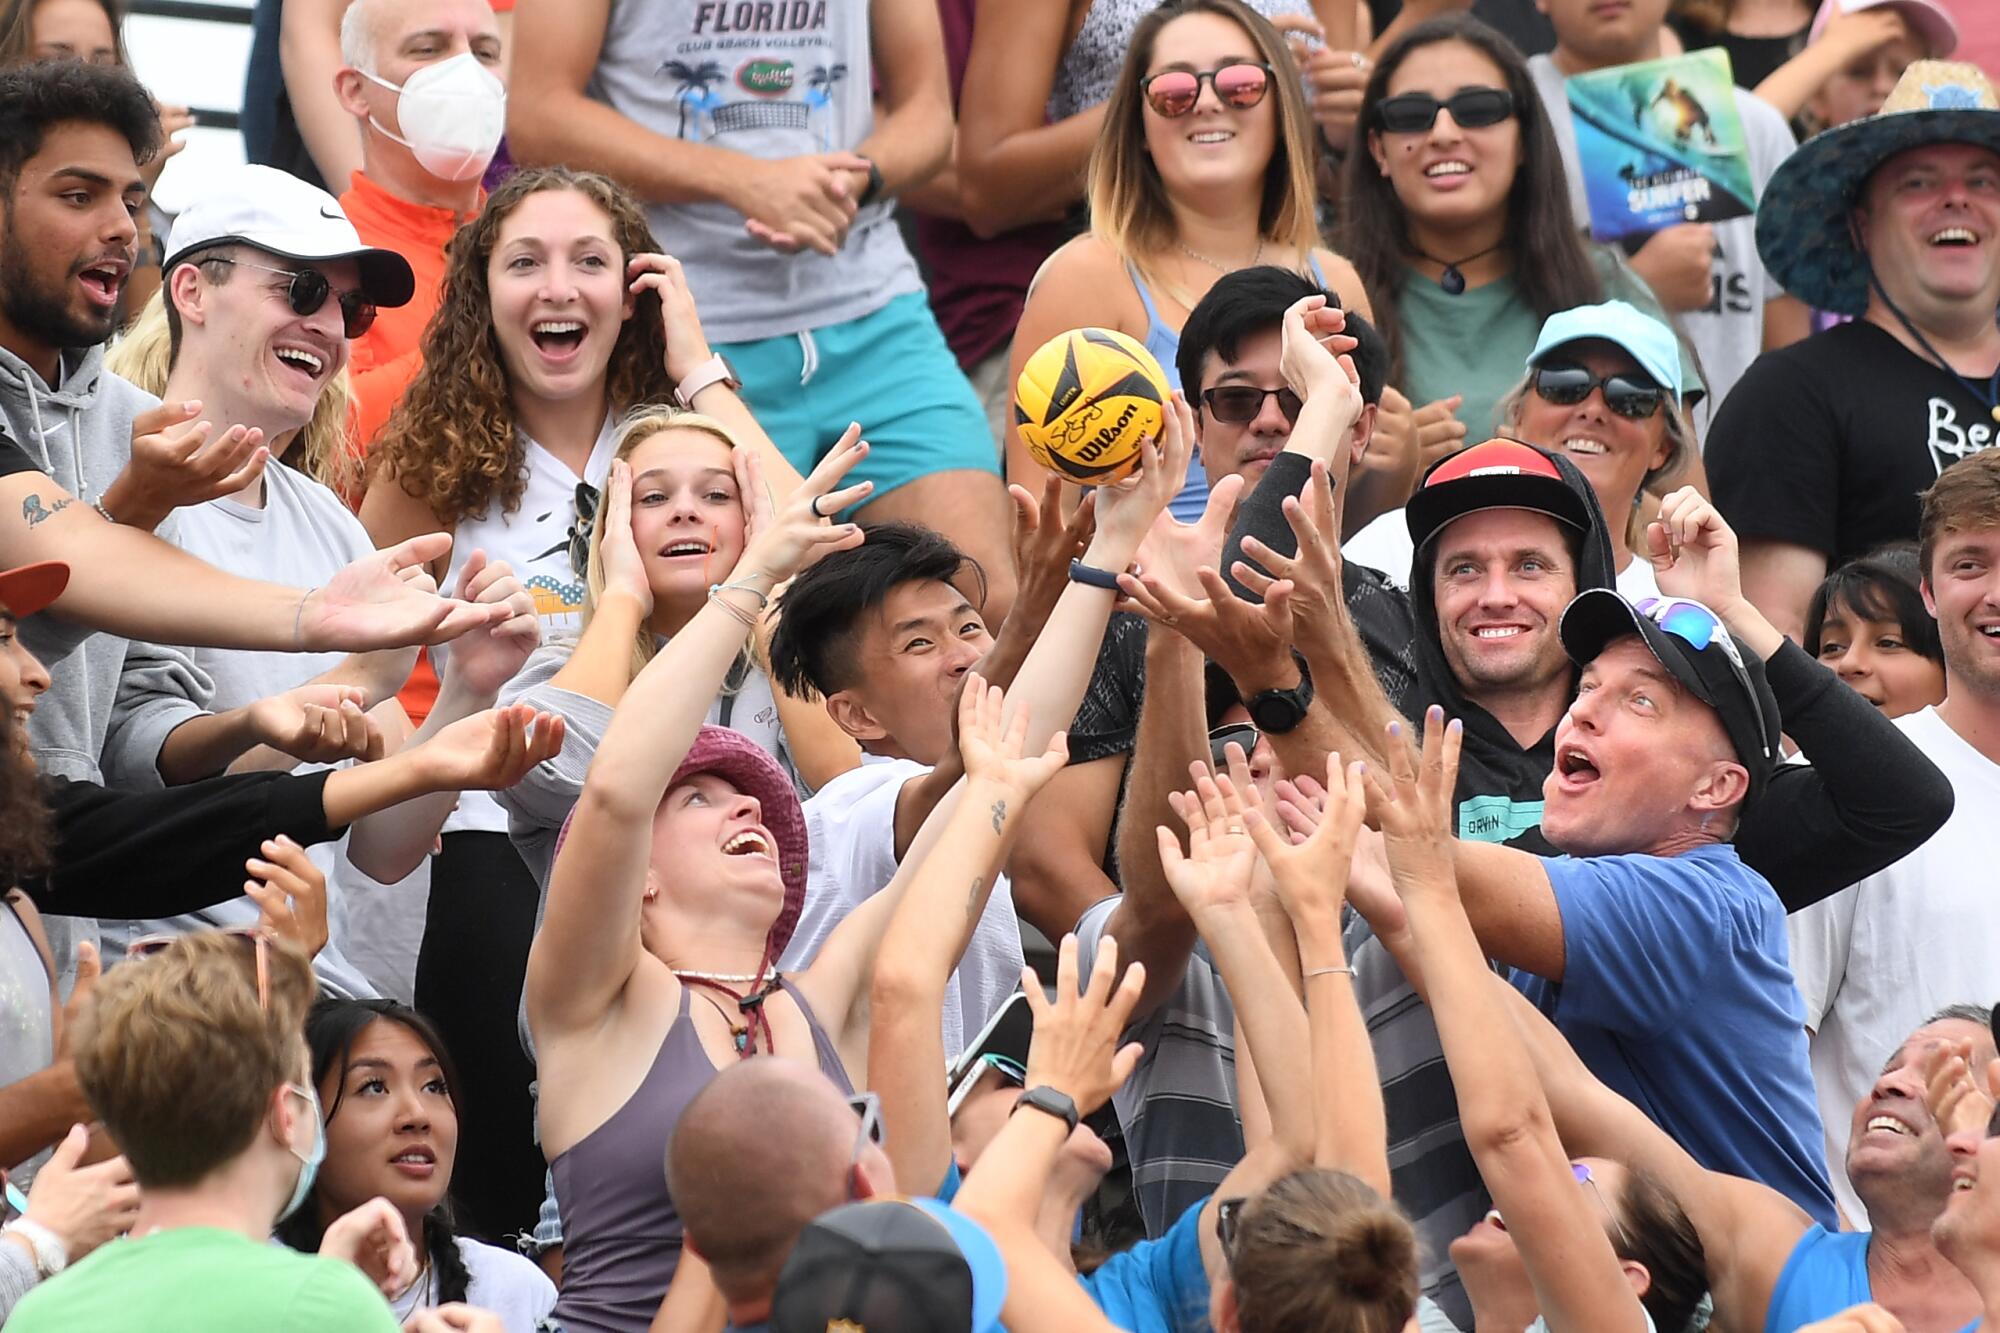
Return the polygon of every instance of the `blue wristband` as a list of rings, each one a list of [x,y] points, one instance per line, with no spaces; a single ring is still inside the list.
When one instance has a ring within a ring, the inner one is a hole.
[[[1120,591],[1117,573],[1085,564],[1079,559],[1072,559],[1069,566],[1069,577],[1071,581],[1116,592]]]

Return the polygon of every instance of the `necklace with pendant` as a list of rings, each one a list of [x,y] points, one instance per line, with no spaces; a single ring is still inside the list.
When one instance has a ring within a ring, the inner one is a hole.
[[[1480,251],[1455,260],[1445,260],[1419,249],[1413,249],[1412,253],[1425,260],[1441,265],[1443,269],[1437,280],[1438,286],[1448,294],[1454,296],[1460,295],[1466,290],[1467,284],[1461,266],[1486,256],[1502,248],[1507,242],[1501,241]]]
[[[1226,276],[1236,270],[1219,262],[1214,259],[1195,250],[1183,242],[1177,242],[1180,250],[1188,256]],[[1265,243],[1261,238],[1251,261],[1243,267],[1254,267],[1260,262],[1265,250]]]

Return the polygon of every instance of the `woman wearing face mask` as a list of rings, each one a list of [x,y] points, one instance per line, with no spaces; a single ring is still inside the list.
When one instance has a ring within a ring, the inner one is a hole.
[[[719,379],[677,263],[661,254],[631,196],[601,176],[546,167],[512,176],[454,241],[440,309],[427,334],[421,368],[371,456],[372,475],[360,516],[378,545],[439,528],[455,532],[451,565],[432,572],[453,587],[473,550],[507,562],[535,596],[545,640],[578,630],[586,602],[585,536],[613,457],[617,420],[636,404],[696,402],[766,460],[767,474],[782,493],[788,472],[726,380]],[[508,840],[506,811],[490,799],[467,797],[444,827],[417,970],[416,999],[464,1060],[466,1100],[483,1108],[460,1150],[467,1164],[461,1191],[468,1229],[490,1239],[529,1228],[542,1201],[543,1163],[535,1145],[528,1086],[534,1074],[516,1036],[515,1020],[538,897],[537,882]],[[448,665],[449,648],[433,653],[439,667]]]
[[[103,1247],[29,1294],[8,1319],[8,1329],[32,1333],[211,1333],[215,1330],[308,1327],[367,1333],[397,1333],[398,1323],[381,1293],[405,1288],[417,1271],[401,1217],[385,1200],[373,1200],[327,1226],[316,1257],[268,1243],[271,1230],[307,1202],[327,1145],[302,1030],[315,987],[309,963],[292,944],[262,936],[202,932],[175,938],[154,955],[116,967],[99,980],[71,1044],[79,1082],[93,1109],[125,1153],[141,1189],[141,1205],[129,1239]]]
[[[555,1304],[556,1292],[546,1275],[518,1253],[456,1235],[448,1198],[456,1159],[460,1119],[454,1095],[456,1075],[440,1037],[422,1014],[392,1000],[322,1000],[311,1010],[305,1029],[315,1089],[323,1110],[327,1150],[306,1205],[278,1226],[278,1236],[297,1251],[315,1251],[329,1223],[373,1198],[386,1199],[401,1216],[413,1248],[417,1274],[408,1287],[390,1298],[397,1318],[453,1302],[465,1302],[500,1315],[508,1333],[530,1333]]]
[[[1104,124],[1091,158],[1088,195],[1093,229],[1052,254],[1033,284],[1014,337],[1007,380],[1011,386],[1030,354],[1056,333],[1086,325],[1115,328],[1145,343],[1173,382],[1180,326],[1218,277],[1238,269],[1271,262],[1311,276],[1349,308],[1369,313],[1360,281],[1349,264],[1319,244],[1313,172],[1317,149],[1300,79],[1284,42],[1270,23],[1239,0],[1170,0],[1139,19],[1104,115]],[[1185,522],[1199,518],[1208,488],[1197,459],[1172,509]],[[1008,478],[1038,491],[1042,473],[1017,437],[1009,437]]]
[[[1558,311],[1617,297],[1660,319],[1665,315],[1644,283],[1610,252],[1580,239],[1569,212],[1565,167],[1523,57],[1493,30],[1466,15],[1449,15],[1415,27],[1385,50],[1364,91],[1364,142],[1348,157],[1341,245],[1358,270],[1375,305],[1371,320],[1390,346],[1390,382],[1402,389],[1426,424],[1424,466],[1465,443],[1494,434],[1497,403],[1519,375],[1543,320]],[[1684,358],[1682,380],[1691,392],[1701,388],[1699,378]],[[1445,415],[1456,419],[1457,429],[1437,425]]]

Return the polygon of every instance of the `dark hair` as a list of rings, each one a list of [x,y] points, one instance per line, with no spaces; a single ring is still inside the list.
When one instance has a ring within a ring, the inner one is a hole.
[[[1919,531],[1919,552],[1922,577],[1930,578],[1933,559],[1939,538],[1945,534],[2000,526],[2000,453],[1985,449],[1947,466],[1923,495]]]
[[[32,35],[32,18],[40,0],[0,0],[0,69],[29,63],[35,59]],[[126,67],[130,64],[123,37],[123,12],[117,0],[97,0],[111,28],[117,66]]]
[[[824,697],[852,685],[858,671],[852,645],[860,618],[881,606],[895,588],[914,582],[953,583],[969,570],[978,582],[976,603],[985,602],[985,576],[979,565],[939,533],[916,524],[893,522],[867,525],[862,545],[827,555],[795,577],[781,604],[780,617],[770,645],[771,677],[785,693],[796,698]]]
[[[1625,1187],[1616,1203],[1616,1226],[1611,1237],[1622,1258],[1641,1263],[1649,1273],[1649,1286],[1641,1301],[1657,1330],[1683,1330],[1708,1290],[1705,1254],[1699,1234],[1672,1193],[1656,1175],[1644,1168],[1627,1166]]]
[[[1417,25],[1392,44],[1372,71],[1363,94],[1364,117],[1347,164],[1338,248],[1359,271],[1388,349],[1391,382],[1403,378],[1403,342],[1396,302],[1409,275],[1406,259],[1411,250],[1405,211],[1390,179],[1379,170],[1363,138],[1398,66],[1417,49],[1445,42],[1461,42],[1482,52],[1501,69],[1519,124],[1522,159],[1507,200],[1506,238],[1513,251],[1513,277],[1519,297],[1543,319],[1558,311],[1603,301],[1605,292],[1572,216],[1567,174],[1549,118],[1521,52],[1499,32],[1466,14],[1448,14]]]
[[[1180,382],[1192,401],[1200,398],[1202,370],[1211,351],[1225,362],[1235,360],[1242,342],[1280,327],[1285,310],[1304,297],[1323,294],[1334,308],[1342,305],[1338,294],[1323,289],[1312,279],[1274,265],[1259,265],[1226,274],[1217,281],[1190,312],[1181,332],[1175,360]],[[1347,333],[1359,343],[1351,355],[1358,374],[1364,403],[1379,403],[1388,374],[1388,351],[1381,334],[1358,312],[1347,313]]]
[[[1944,1021],[1961,1021],[1975,1024],[1986,1030],[1991,1028],[1993,1006],[1984,1006],[1969,1002],[1956,1002],[1945,1006],[1930,1015],[1920,1026],[1926,1027]]]
[[[76,122],[105,126],[119,133],[130,145],[136,162],[143,165],[156,155],[163,135],[153,99],[128,69],[59,59],[0,70],[0,187],[10,194],[24,165],[41,151],[49,129]]]
[[[441,1067],[456,1110],[455,1090],[460,1086],[456,1068],[439,1032],[430,1020],[416,1010],[390,998],[353,999],[322,998],[310,1010],[305,1027],[315,1089],[336,1066],[341,1072],[341,1088],[324,1108],[325,1122],[330,1125],[345,1097],[345,1077],[356,1041],[374,1022],[387,1021],[402,1025],[429,1049]],[[435,1305],[465,1300],[470,1277],[456,1243],[457,1235],[448,1196],[423,1219],[423,1233],[428,1260],[435,1275]],[[310,1254],[318,1250],[324,1232],[315,1207],[302,1207],[277,1227],[277,1236],[293,1249]]]
[[[1896,542],[1844,564],[1828,575],[1814,592],[1805,619],[1803,648],[1814,657],[1819,655],[1825,622],[1830,613],[1843,607],[1865,619],[1897,623],[1909,648],[1942,667],[1943,657],[1938,624],[1925,605],[1920,588],[1923,573],[1914,542]]]
[[[1230,1262],[1242,1333],[1287,1333],[1301,1328],[1329,1333],[1399,1333],[1416,1308],[1419,1271],[1415,1233],[1402,1211],[1358,1178],[1345,1172],[1311,1168],[1281,1178],[1244,1206]]]
[[[40,873],[48,865],[51,830],[50,813],[43,799],[35,766],[25,753],[16,729],[22,726],[10,709],[0,709],[0,894],[15,887],[23,879]],[[0,611],[0,619],[11,620],[12,616]]]

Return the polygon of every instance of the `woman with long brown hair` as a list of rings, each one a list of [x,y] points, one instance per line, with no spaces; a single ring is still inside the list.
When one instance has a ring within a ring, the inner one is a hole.
[[[374,448],[362,519],[379,545],[438,528],[455,533],[452,557],[431,570],[442,586],[454,586],[469,562],[504,558],[534,594],[544,637],[581,628],[589,528],[611,463],[618,419],[636,405],[669,403],[711,356],[677,262],[661,253],[633,197],[602,176],[544,167],[512,176],[452,241],[440,308],[425,337],[424,364]],[[466,1137],[463,1195],[469,1229],[486,1236],[529,1229],[541,1200],[543,1175],[528,1090],[534,1073],[516,1038],[515,1022],[538,897],[537,884],[508,839],[506,814],[490,797],[466,798],[447,822],[435,864],[415,997],[464,1059],[471,1094],[487,1112]],[[727,383],[690,381],[700,406],[761,454],[772,477],[786,476],[780,460]]]
[[[1207,290],[1224,274],[1266,262],[1311,275],[1347,308],[1369,313],[1362,283],[1351,265],[1320,244],[1313,174],[1316,155],[1314,133],[1300,77],[1283,39],[1267,20],[1239,0],[1168,0],[1137,23],[1089,167],[1090,232],[1064,245],[1044,265],[1029,294],[1012,346],[1010,378],[1046,339],[1085,324],[1117,329],[1145,343],[1172,381],[1180,327]],[[1207,482],[1196,464],[1172,508],[1185,522],[1198,518],[1206,498]],[[1036,489],[1040,472],[1018,439],[1008,441],[1008,477]]]
[[[1666,317],[1647,286],[1614,255],[1581,239],[1571,217],[1562,157],[1524,59],[1500,34],[1468,15],[1449,15],[1415,26],[1384,52],[1365,89],[1361,140],[1348,158],[1340,245],[1358,270],[1374,303],[1372,321],[1390,346],[1390,379],[1423,414],[1455,416],[1465,430],[1436,437],[1444,451],[1495,434],[1495,406],[1520,375],[1544,319],[1560,310],[1622,298],[1664,322]],[[1691,394],[1702,388],[1684,353],[1683,382]],[[1427,450],[1426,466],[1442,454]]]

